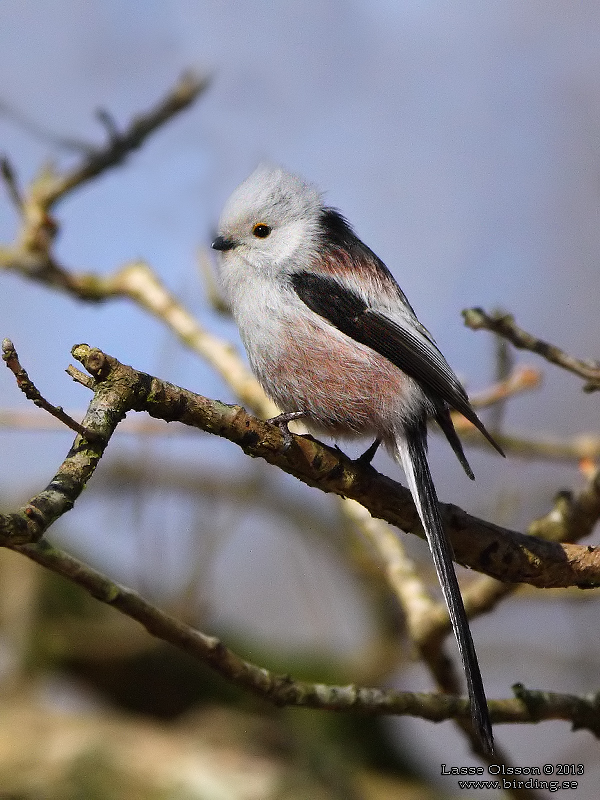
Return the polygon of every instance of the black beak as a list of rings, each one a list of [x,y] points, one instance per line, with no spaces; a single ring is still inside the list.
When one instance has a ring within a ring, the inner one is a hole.
[[[212,243],[211,247],[216,250],[221,251],[226,251],[235,248],[235,242],[222,236],[217,236]]]

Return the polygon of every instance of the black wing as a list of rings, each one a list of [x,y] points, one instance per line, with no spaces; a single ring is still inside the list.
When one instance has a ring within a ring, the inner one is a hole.
[[[373,349],[419,383],[434,402],[439,398],[461,413],[478,428],[499,453],[504,455],[473,410],[464,389],[436,346],[421,330],[417,321],[414,326],[399,324],[384,314],[370,309],[364,299],[331,276],[321,276],[305,270],[291,276],[291,283],[298,296],[310,309],[324,318],[349,337]]]

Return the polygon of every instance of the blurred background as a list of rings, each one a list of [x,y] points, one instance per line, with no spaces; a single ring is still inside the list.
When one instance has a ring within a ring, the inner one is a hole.
[[[159,100],[185,68],[211,76],[211,86],[195,105],[160,130],[122,165],[69,196],[55,212],[61,227],[55,254],[66,268],[108,274],[134,258],[143,258],[208,329],[240,346],[233,321],[211,308],[197,253],[210,243],[223,202],[261,159],[279,162],[318,185],[389,267],[469,391],[485,388],[494,379],[494,340],[464,328],[460,311],[469,306],[507,309],[528,330],[582,358],[594,358],[600,349],[597,319],[600,188],[600,6],[595,2],[445,2],[441,0],[315,0],[248,3],[174,0],[148,3],[5,0],[0,6],[0,148],[25,186],[48,160],[66,168],[80,157],[64,140],[100,145],[106,136],[95,112],[106,109],[120,127]],[[310,798],[458,797],[456,783],[440,776],[440,764],[476,764],[452,722],[435,725],[406,718],[373,720],[270,708],[242,696],[198,665],[151,639],[133,624],[11,552],[0,553],[0,690],[9,727],[0,733],[0,797],[61,797]],[[247,457],[225,440],[171,426],[165,435],[116,434],[101,465],[75,509],[51,528],[50,540],[265,666],[315,680],[388,685],[429,691],[432,682],[403,636],[402,619],[378,574],[358,567],[360,543],[343,522],[334,501]],[[235,403],[232,390],[158,322],[125,300],[88,305],[14,274],[0,272],[0,336],[13,339],[23,364],[49,401],[82,414],[90,394],[64,374],[73,344],[85,341],[140,369],[213,398]],[[509,697],[511,684],[563,692],[596,692],[599,656],[597,594],[524,590],[471,625],[489,697]],[[447,445],[432,435],[431,460],[440,498],[517,530],[550,509],[557,490],[582,487],[577,461],[501,460],[484,448],[468,451],[478,481],[469,483]],[[69,431],[43,429],[51,423],[24,400],[7,369],[0,372],[0,488],[3,510],[14,509],[47,484],[71,444]],[[543,389],[511,399],[503,421],[506,432],[543,441],[597,431],[598,397],[582,393],[580,380],[524,354],[516,361],[544,367]],[[600,775],[596,741],[557,721],[533,726],[497,726],[495,735],[518,766],[584,762],[587,771],[576,797],[593,797]],[[6,191],[0,194],[0,242],[12,243],[19,228]],[[403,537],[428,577],[435,580],[423,542]],[[138,749],[128,757],[131,774],[107,750],[109,743]],[[396,467],[381,453],[375,466],[401,480]],[[43,747],[59,731],[62,750]]]

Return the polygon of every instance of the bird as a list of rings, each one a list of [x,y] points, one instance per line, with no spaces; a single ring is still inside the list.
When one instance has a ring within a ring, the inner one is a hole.
[[[280,426],[286,448],[293,440],[286,425],[300,418],[312,432],[336,438],[374,438],[373,444],[364,456],[368,462],[381,442],[403,470],[432,555],[465,672],[473,729],[484,754],[493,755],[494,745],[492,727],[479,665],[453,564],[453,550],[442,521],[437,495],[427,460],[427,421],[437,422],[470,480],[474,478],[449,412],[452,408],[468,419],[501,455],[505,455],[473,410],[465,390],[427,329],[421,324],[400,286],[382,260],[359,238],[343,214],[326,204],[318,188],[278,165],[260,164],[226,201],[212,246],[219,254],[219,269],[223,287],[255,377],[282,413],[270,421]]]

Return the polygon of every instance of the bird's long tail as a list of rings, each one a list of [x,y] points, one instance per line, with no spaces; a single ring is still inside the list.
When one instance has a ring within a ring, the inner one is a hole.
[[[493,734],[480,670],[469,626],[453,564],[453,552],[442,522],[436,493],[426,457],[426,429],[423,425],[413,427],[395,441],[395,454],[402,466],[429,544],[437,574],[444,596],[462,660],[466,678],[474,728],[485,753],[493,755]]]

